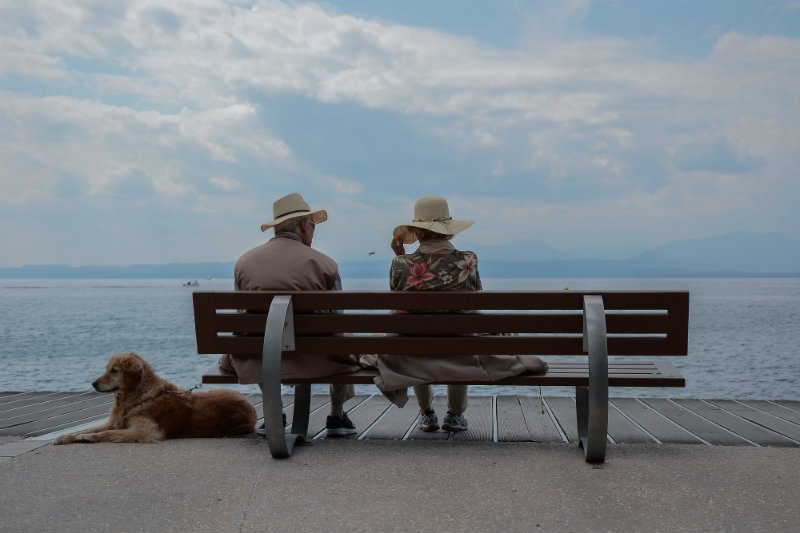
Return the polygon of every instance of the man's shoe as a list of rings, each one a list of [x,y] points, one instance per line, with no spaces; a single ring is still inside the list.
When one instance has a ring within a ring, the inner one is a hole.
[[[329,415],[326,420],[326,437],[341,437],[356,434],[356,429],[352,421],[348,417],[345,412],[340,418],[334,415]]]
[[[266,426],[264,421],[256,430],[257,435],[266,436]],[[284,429],[287,425],[287,421],[286,414],[282,412],[282,417]]]
[[[468,429],[468,423],[465,417],[461,415],[456,415],[448,411],[443,421],[442,428],[444,431],[453,432],[463,431]]]
[[[437,416],[433,410],[427,412],[421,412],[418,424],[418,429],[424,432],[431,432],[436,431],[440,428]]]

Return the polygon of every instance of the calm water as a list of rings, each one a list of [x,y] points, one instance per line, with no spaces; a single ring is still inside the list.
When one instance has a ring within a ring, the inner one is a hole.
[[[197,289],[182,286],[182,280],[164,280],[0,280],[0,391],[84,391],[101,372],[109,355],[122,351],[136,351],[145,357],[163,377],[185,388],[195,384],[214,356],[196,356],[191,295],[192,290],[230,290],[232,280],[201,280]],[[613,389],[612,395],[711,398],[800,399],[800,348],[800,279],[484,279],[484,289],[683,289],[691,291],[689,357],[673,358],[688,380],[686,389]],[[473,394],[514,393],[538,394],[538,389],[519,387],[472,387]],[[370,280],[345,280],[345,290],[385,290],[385,280]],[[545,394],[568,395],[572,390],[547,388]],[[375,392],[374,387],[362,386],[359,392]]]

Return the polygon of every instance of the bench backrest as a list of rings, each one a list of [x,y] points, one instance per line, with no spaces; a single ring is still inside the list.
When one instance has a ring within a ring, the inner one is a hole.
[[[261,355],[266,318],[273,296],[292,295],[296,354],[476,354],[584,355],[582,343],[584,295],[601,295],[606,313],[609,355],[687,355],[689,293],[685,291],[467,291],[460,292],[315,291],[229,291],[225,292],[194,292],[193,297],[198,354],[231,353]]]

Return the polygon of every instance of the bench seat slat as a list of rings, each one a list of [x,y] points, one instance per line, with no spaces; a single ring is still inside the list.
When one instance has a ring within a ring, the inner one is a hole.
[[[367,354],[372,353],[406,355],[426,355],[440,353],[459,355],[516,354],[545,355],[582,355],[582,338],[549,338],[485,336],[480,337],[302,337],[295,340],[297,353],[317,355],[352,354]],[[681,353],[672,338],[646,338],[609,338],[608,343],[608,355],[674,355]],[[255,337],[219,337],[198,348],[199,353],[211,353],[262,354],[263,339]]]
[[[670,365],[662,366],[647,362],[641,362],[633,372],[629,363],[609,363],[609,386],[678,387],[686,386],[684,378],[673,369],[669,371]],[[550,369],[545,376],[528,376],[524,375],[499,381],[482,383],[472,382],[477,385],[513,385],[584,386],[588,385],[588,365],[584,363],[582,367],[575,365],[564,366],[560,363],[550,363]],[[288,384],[309,383],[341,383],[372,384],[376,373],[372,370],[363,370],[349,374],[316,379],[284,381]],[[211,384],[238,383],[235,374],[224,373],[216,364],[203,374],[203,383]],[[665,376],[661,369],[668,369],[670,376]],[[448,384],[447,380],[436,383]]]

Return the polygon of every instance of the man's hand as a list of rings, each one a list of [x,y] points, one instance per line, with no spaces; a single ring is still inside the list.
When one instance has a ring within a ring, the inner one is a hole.
[[[400,239],[393,239],[390,244],[391,249],[393,250],[396,255],[404,255],[405,251],[403,243]]]

